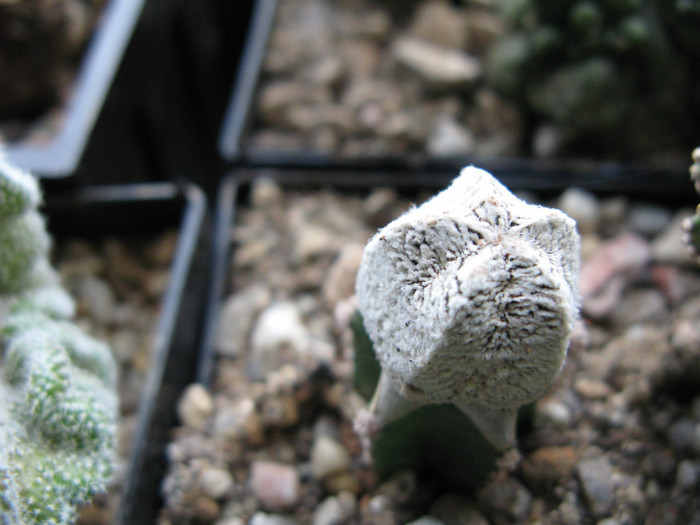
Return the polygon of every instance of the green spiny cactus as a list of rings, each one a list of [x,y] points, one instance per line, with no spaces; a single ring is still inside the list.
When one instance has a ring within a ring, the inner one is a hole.
[[[48,260],[50,240],[37,207],[41,199],[37,183],[33,177],[11,166],[0,155],[0,242],[3,247],[0,263],[0,346],[2,353],[0,364],[0,521],[4,525],[47,524],[69,524],[75,520],[77,505],[88,502],[98,492],[104,489],[113,471],[115,459],[114,442],[118,404],[116,393],[116,366],[109,348],[85,334],[69,320],[75,311],[72,300],[59,283],[57,275]]]
[[[492,50],[487,61],[487,76],[491,85],[517,102],[533,122],[553,124],[563,131],[563,136],[574,151],[577,146],[584,151],[630,158],[651,158],[660,153],[679,154],[700,130],[687,108],[697,108],[700,101],[696,88],[698,74],[692,66],[700,53],[700,38],[697,31],[700,13],[695,1],[639,0],[580,0],[561,2],[546,0],[501,0],[500,6],[509,28]]]

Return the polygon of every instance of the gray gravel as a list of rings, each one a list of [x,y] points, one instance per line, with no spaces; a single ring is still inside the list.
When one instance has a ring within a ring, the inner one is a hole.
[[[361,246],[378,227],[410,205],[385,188],[366,194],[286,190],[262,179],[251,190],[251,203],[241,208],[232,236],[236,249],[230,276],[231,293],[223,304],[216,378],[207,393],[186,394],[180,402],[183,412],[196,396],[209,396],[204,405],[213,407],[206,423],[179,426],[169,447],[170,468],[162,487],[166,502],[159,524],[214,523],[218,525],[260,523],[367,524],[439,523],[650,524],[693,523],[700,519],[700,436],[700,391],[696,385],[700,367],[700,274],[672,229],[688,210],[665,210],[620,198],[601,200],[580,190],[554,201],[586,214],[582,267],[583,317],[577,327],[566,366],[554,386],[536,405],[532,421],[519,436],[518,453],[505,459],[486,485],[474,493],[445,492],[408,470],[382,481],[376,478],[352,429],[352,416],[364,402],[352,388],[352,348],[348,322],[353,310],[352,286]],[[200,481],[204,479],[219,479],[220,491]],[[657,255],[654,246],[665,242],[664,253]]]

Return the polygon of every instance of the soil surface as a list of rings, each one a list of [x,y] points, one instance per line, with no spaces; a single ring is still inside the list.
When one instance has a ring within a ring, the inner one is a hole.
[[[573,188],[547,204],[559,207],[576,219],[582,236],[582,317],[575,330],[568,359],[559,378],[519,427],[517,449],[504,456],[485,484],[476,491],[457,491],[424,474],[406,469],[379,480],[353,429],[353,417],[366,402],[353,388],[353,346],[349,323],[354,310],[354,281],[362,250],[369,235],[427,195],[402,196],[386,188],[363,193],[287,189],[262,178],[251,187],[249,203],[241,207],[231,234],[235,249],[230,272],[231,292],[222,304],[215,377],[209,389],[193,384],[182,397],[178,409],[182,423],[168,449],[170,467],[161,489],[166,501],[159,524],[214,523],[218,525],[443,524],[696,524],[700,523],[700,386],[700,272],[681,240],[680,222],[693,210],[676,210],[617,197],[603,199]]]

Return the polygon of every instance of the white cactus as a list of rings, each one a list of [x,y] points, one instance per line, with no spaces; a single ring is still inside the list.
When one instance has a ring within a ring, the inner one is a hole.
[[[498,449],[513,445],[517,408],[541,396],[558,374],[564,362],[578,308],[577,278],[579,265],[579,239],[574,220],[557,210],[528,204],[514,196],[488,172],[468,166],[449,187],[418,208],[413,208],[378,232],[366,246],[356,285],[358,307],[382,368],[382,375],[369,411],[357,419],[358,430],[366,437],[375,434],[382,426],[418,406],[431,403],[452,403],[469,417]]]

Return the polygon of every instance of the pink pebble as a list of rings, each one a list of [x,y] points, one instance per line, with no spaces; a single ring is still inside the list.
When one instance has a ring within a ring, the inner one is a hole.
[[[300,495],[299,478],[295,467],[272,461],[255,461],[251,467],[251,486],[255,495],[265,508],[270,511],[277,512],[287,509],[298,502]]]

